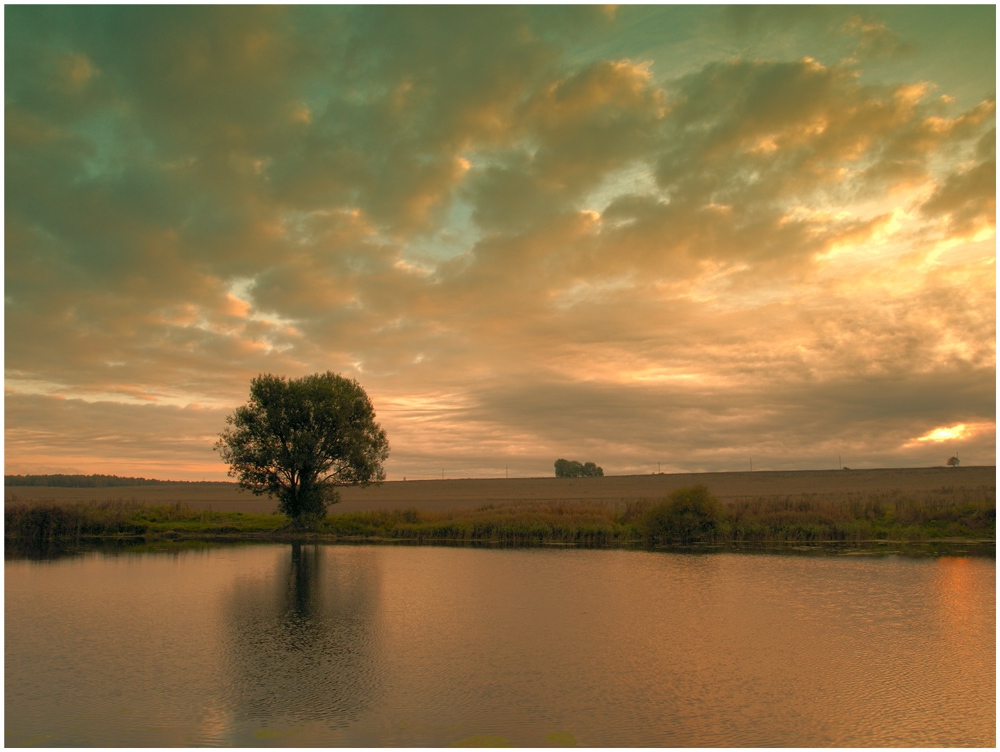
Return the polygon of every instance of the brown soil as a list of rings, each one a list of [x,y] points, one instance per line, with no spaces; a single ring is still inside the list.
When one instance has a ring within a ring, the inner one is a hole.
[[[816,494],[827,496],[885,491],[924,492],[945,489],[996,487],[996,467],[982,467],[806,471],[778,471],[641,475],[575,479],[539,478],[393,481],[365,488],[343,488],[341,502],[330,510],[335,513],[382,509],[416,508],[426,512],[473,508],[492,503],[552,500],[575,501],[618,501],[645,498],[660,498],[681,487],[703,484],[722,500],[746,497]],[[96,502],[121,499],[153,504],[184,503],[193,507],[223,511],[274,512],[275,501],[240,491],[234,484],[195,483],[175,485],[99,488],[5,487],[5,502]]]

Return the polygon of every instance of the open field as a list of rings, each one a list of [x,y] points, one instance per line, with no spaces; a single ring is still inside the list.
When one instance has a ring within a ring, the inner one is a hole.
[[[807,494],[836,499],[848,494],[890,492],[919,493],[947,490],[992,488],[996,486],[996,466],[977,467],[802,471],[779,471],[671,474],[590,478],[534,478],[391,481],[375,487],[342,489],[342,502],[331,509],[332,515],[367,511],[415,509],[426,512],[476,509],[484,505],[514,502],[620,502],[662,498],[679,488],[702,484],[723,502],[764,497],[783,497]],[[194,483],[189,484],[103,488],[5,487],[5,503],[17,502],[96,503],[108,500],[127,500],[154,505],[182,503],[192,508],[227,512],[270,513],[276,510],[275,501],[240,491],[234,484]]]

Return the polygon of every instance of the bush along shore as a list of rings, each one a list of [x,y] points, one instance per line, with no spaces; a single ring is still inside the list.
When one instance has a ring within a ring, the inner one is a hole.
[[[754,547],[833,544],[874,545],[939,542],[995,544],[995,487],[946,489],[918,494],[894,492],[744,498],[721,503],[703,486],[680,489],[663,500],[609,502],[521,502],[485,505],[476,509],[439,512],[408,510],[332,513],[311,530],[295,529],[283,515],[208,511],[181,505],[154,506],[119,500],[92,505],[25,504],[12,501],[5,505],[5,541],[16,548],[53,542],[111,539],[246,539],[285,540],[307,538],[335,541],[394,541],[599,546],[635,545],[651,547]]]

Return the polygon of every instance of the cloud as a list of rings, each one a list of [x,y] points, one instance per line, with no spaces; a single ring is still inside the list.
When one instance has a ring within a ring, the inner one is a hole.
[[[130,405],[112,401],[93,402],[40,395],[7,394],[5,398],[5,413],[8,424],[5,433],[5,473],[12,474],[48,473],[101,473],[151,475],[190,480],[218,476],[218,462],[212,451],[212,444],[223,425],[227,411],[196,406]]]
[[[548,474],[552,459],[581,442],[622,472],[663,451],[715,469],[760,446],[789,466],[819,461],[838,441],[874,462],[919,461],[906,442],[941,425],[992,425],[994,410],[983,387],[995,374],[995,103],[993,97],[962,105],[927,72],[891,67],[906,44],[888,20],[843,9],[726,10],[739,35],[719,34],[717,9],[655,9],[642,16],[593,8],[413,8],[12,8],[7,15],[6,120],[5,285],[8,464],[21,467],[101,465],[202,466],[201,443],[261,371],[294,376],[330,369],[359,378],[385,412],[394,447],[392,472],[409,475],[451,456],[454,472],[495,471],[503,455]],[[651,41],[647,30],[682,22],[700,42]],[[986,430],[962,440],[985,458],[993,436]],[[932,60],[925,35],[907,60]]]
[[[950,174],[929,199],[922,205],[921,210],[927,215],[934,217],[944,216],[948,221],[948,235],[968,235],[987,227],[995,228],[996,216],[996,168],[995,158],[984,161],[965,171]]]
[[[668,121],[674,136],[658,167],[657,179],[676,201],[727,204],[738,202],[751,206],[796,197],[802,200],[845,200],[860,192],[880,190],[926,178],[930,155],[962,138],[969,138],[994,109],[990,100],[954,118],[940,117],[931,103],[923,102],[928,88],[921,84],[890,87],[862,84],[852,67],[828,66],[808,58],[794,62],[736,61],[711,64],[676,83],[675,103]]]
[[[724,15],[727,26],[739,41],[745,43],[764,38],[773,44],[777,36],[794,37],[801,34],[813,39],[824,39],[823,48],[845,53],[850,61],[906,57],[916,52],[917,46],[893,30],[886,21],[871,13],[852,12],[851,8],[831,6],[765,6],[741,5],[725,8]]]
[[[849,17],[842,27],[842,31],[845,35],[857,37],[857,46],[855,54],[860,57],[867,58],[894,57],[914,52],[914,46],[903,39],[883,22],[864,14],[856,14]]]
[[[530,96],[515,118],[519,125],[520,146],[501,156],[499,163],[488,164],[473,173],[470,194],[477,223],[490,230],[523,228],[555,214],[570,211],[585,193],[597,187],[606,176],[636,160],[649,155],[659,136],[659,125],[665,113],[664,92],[653,83],[648,67],[628,60],[596,62],[568,77],[553,81]]]
[[[967,389],[967,374],[959,373],[906,378],[882,377],[859,383],[854,379],[825,381],[821,386],[782,376],[762,381],[753,389],[670,385],[628,385],[593,383],[527,383],[513,388],[484,390],[470,418],[486,424],[502,425],[536,438],[532,443],[546,448],[553,457],[572,452],[591,454],[617,471],[636,470],[659,461],[676,470],[712,470],[745,467],[745,458],[754,456],[758,467],[787,468],[805,454],[814,462],[831,463],[838,454],[851,457],[852,467],[932,461],[941,465],[944,459],[925,447],[915,454],[906,443],[936,417],[960,412],[992,422],[991,373],[982,373],[974,390]],[[965,445],[986,462],[993,436]],[[926,414],[919,419],[913,417],[915,409]]]

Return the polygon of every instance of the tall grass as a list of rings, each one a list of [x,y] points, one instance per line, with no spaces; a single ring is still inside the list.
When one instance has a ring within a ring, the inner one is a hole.
[[[50,503],[28,504],[15,501],[4,505],[4,534],[6,539],[16,539],[23,542],[58,540],[72,540],[91,537],[130,536],[144,537],[174,533],[222,534],[255,531],[273,531],[286,524],[286,519],[278,515],[249,514],[234,512],[217,512],[192,508],[182,503],[170,505],[146,505],[133,500],[118,499],[94,504],[62,504]]]
[[[734,541],[765,542],[792,541],[849,541],[884,540],[911,541],[948,538],[964,538],[995,539],[995,488],[981,487],[974,489],[944,489],[920,493],[906,493],[898,491],[751,498],[734,501],[726,505],[727,517],[723,524],[726,539]]]
[[[569,543],[592,545],[644,542],[648,544],[697,543],[749,543],[911,541],[957,538],[995,540],[995,488],[983,488],[921,493],[888,492],[868,494],[809,495],[744,498],[722,504],[696,489],[681,489],[664,500],[624,501],[617,505],[604,502],[518,502],[483,506],[477,509],[434,513],[415,510],[362,512],[331,516],[322,523],[321,532],[342,537],[469,541],[488,540],[527,543]]]
[[[486,540],[521,544],[540,543],[560,543],[590,545],[605,545],[636,540],[635,530],[615,519],[613,508],[604,502],[556,502],[520,502],[485,505],[476,509],[441,512],[422,512],[415,509],[350,513],[328,517],[321,526],[321,532],[346,537],[373,537],[393,539],[471,541]]]
[[[475,509],[431,513],[414,509],[333,514],[321,522],[316,533],[336,539],[374,539],[469,542],[486,541],[515,544],[565,544],[595,546],[642,543],[657,545],[701,543],[736,544],[811,542],[921,541],[945,539],[995,540],[995,487],[944,489],[920,493],[888,492],[746,497],[719,503],[704,489],[681,489],[664,500],[623,501],[617,504],[600,501],[547,501],[488,504]],[[233,535],[291,535],[285,516],[197,510],[182,504],[150,506],[131,500],[116,500],[94,505],[8,503],[5,508],[5,538],[25,543],[98,537],[132,536],[149,538]]]

